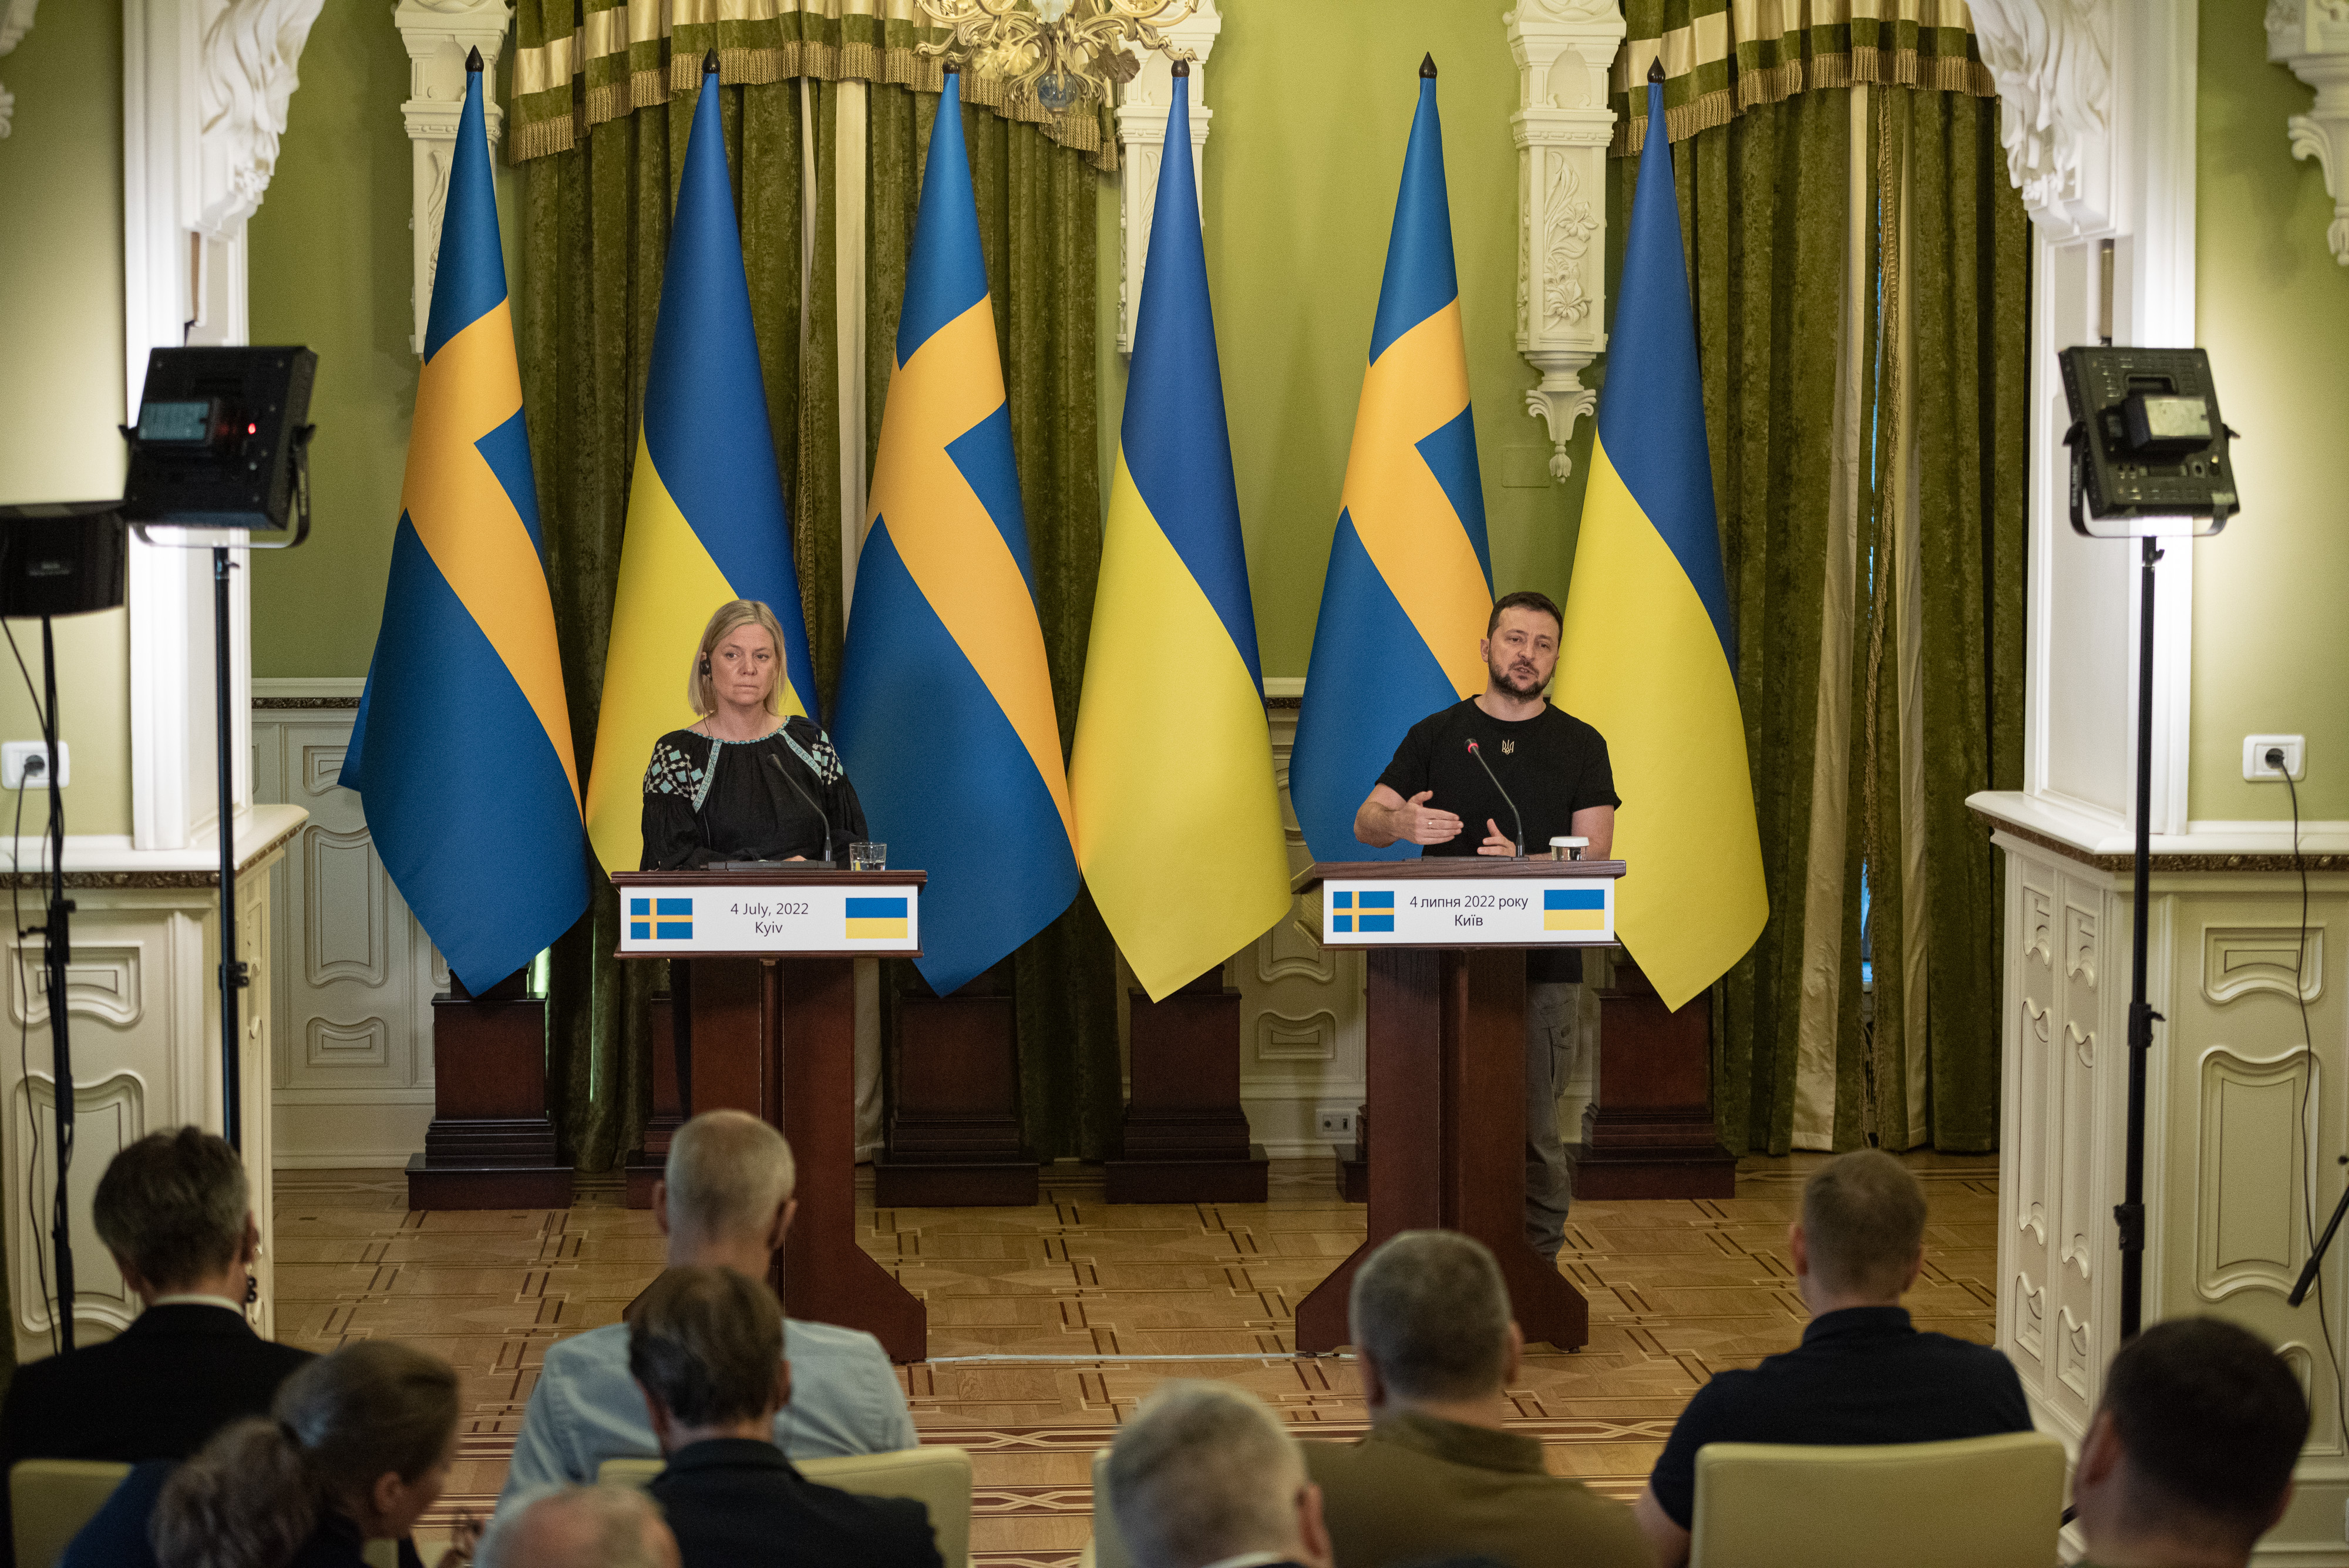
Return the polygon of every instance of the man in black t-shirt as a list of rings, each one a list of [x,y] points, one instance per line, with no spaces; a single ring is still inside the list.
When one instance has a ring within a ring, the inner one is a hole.
[[[1542,855],[1554,836],[1583,836],[1588,859],[1609,857],[1617,805],[1606,742],[1595,729],[1544,701],[1557,663],[1562,618],[1556,604],[1541,593],[1521,590],[1495,603],[1479,651],[1489,670],[1485,691],[1422,720],[1410,730],[1354,821],[1355,837],[1374,847],[1416,842],[1424,857]],[[1579,1055],[1581,954],[1571,947],[1527,952],[1526,1234],[1537,1252],[1553,1262],[1560,1250],[1571,1191],[1556,1102]],[[1475,742],[1484,762],[1467,749]]]

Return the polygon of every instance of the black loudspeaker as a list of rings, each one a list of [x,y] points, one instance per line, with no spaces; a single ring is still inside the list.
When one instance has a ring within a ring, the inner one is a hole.
[[[316,354],[299,347],[158,348],[151,351],[136,426],[127,431],[132,452],[121,511],[134,524],[274,530],[286,525],[316,365]]]
[[[74,615],[119,607],[124,603],[126,541],[120,502],[0,505],[0,617],[21,618]]]

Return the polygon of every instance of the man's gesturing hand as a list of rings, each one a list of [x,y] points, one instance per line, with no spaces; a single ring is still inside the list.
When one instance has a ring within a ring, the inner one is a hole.
[[[1477,852],[1480,856],[1508,857],[1515,857],[1518,852],[1516,843],[1499,829],[1495,819],[1487,818],[1488,835],[1479,846]]]
[[[1458,836],[1463,826],[1462,821],[1455,814],[1425,805],[1433,794],[1432,789],[1423,791],[1412,796],[1395,811],[1397,836],[1423,846],[1444,843]]]

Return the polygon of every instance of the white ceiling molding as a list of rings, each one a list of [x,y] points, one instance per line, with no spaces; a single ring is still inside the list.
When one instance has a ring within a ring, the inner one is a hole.
[[[1974,0],[1971,8],[1981,53],[1998,87],[2010,179],[2022,193],[2033,222],[2069,240],[2117,234],[2127,224],[2118,208],[2117,148],[2113,112],[2113,0]]]
[[[1115,119],[1120,155],[1121,267],[1117,347],[1119,353],[1132,356],[1154,207],[1172,98],[1172,61],[1163,53],[1130,46],[1128,53],[1140,61],[1139,74],[1120,88]],[[1206,65],[1223,24],[1216,0],[1202,0],[1195,11],[1180,22],[1161,29],[1171,44],[1192,52],[1188,116],[1195,182],[1204,212],[1204,151],[1214,113],[1206,106]]]
[[[2315,99],[2308,113],[2291,116],[2286,124],[2293,159],[2316,158],[2335,205],[2326,239],[2336,262],[2349,267],[2349,0],[2270,0],[2265,16],[2269,60],[2287,67],[2300,80],[2315,90]],[[0,34],[0,50],[5,50],[5,34]]]
[[[39,0],[0,0],[0,57],[4,57],[12,51],[32,27]],[[0,139],[5,139],[10,131],[15,98],[4,86],[0,86]]]
[[[271,179],[291,97],[298,84],[296,63],[324,0],[229,0],[226,5],[209,5],[200,53],[201,200],[192,227],[212,237],[227,238],[257,211]]]
[[[498,61],[512,16],[511,0],[400,0],[392,12],[411,63],[411,94],[400,108],[411,146],[412,319],[411,352],[420,354],[428,317],[451,161],[467,88],[466,58],[473,48],[481,50],[485,72],[484,112],[487,136],[492,153],[501,143],[503,112],[493,88]]]
[[[1582,383],[1579,372],[1602,352],[1606,343],[1604,290],[1606,157],[1615,118],[1608,100],[1608,72],[1627,30],[1619,7],[1609,0],[1522,0],[1502,18],[1519,77],[1520,103],[1510,122],[1519,158],[1516,348],[1542,377],[1526,394],[1526,412],[1544,421],[1554,448],[1547,465],[1554,481],[1564,482],[1573,471],[1568,447],[1577,421],[1595,408],[1597,393]]]

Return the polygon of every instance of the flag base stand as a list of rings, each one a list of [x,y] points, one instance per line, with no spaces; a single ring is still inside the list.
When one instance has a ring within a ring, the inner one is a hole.
[[[1122,1154],[1105,1164],[1105,1200],[1114,1203],[1265,1202],[1267,1198],[1268,1162],[1261,1146],[1253,1143],[1239,1093],[1240,994],[1225,987],[1220,966],[1155,1003],[1139,988],[1130,992],[1131,1090],[1123,1122]]]
[[[526,969],[474,996],[452,976],[450,991],[433,998],[436,1116],[427,1131],[425,1151],[412,1156],[407,1169],[409,1210],[449,1210],[567,1208],[573,1199],[573,1168],[558,1158],[554,1125],[545,1113],[545,999],[528,995]]]
[[[881,1207],[1032,1206],[1039,1199],[1039,1167],[1025,1152],[1020,1131],[1015,998],[996,980],[1009,966],[1002,965],[947,997],[911,992],[895,998],[891,1105],[885,1148],[874,1157],[875,1204]]]
[[[1585,1115],[1583,1142],[1568,1147],[1576,1199],[1722,1199],[1734,1196],[1737,1160],[1718,1141],[1710,1096],[1711,994],[1704,992],[1676,1011],[1668,1010],[1645,974],[1619,949],[1613,959],[1613,983],[1599,992],[1601,1009],[1596,1099]]]

